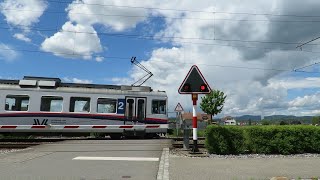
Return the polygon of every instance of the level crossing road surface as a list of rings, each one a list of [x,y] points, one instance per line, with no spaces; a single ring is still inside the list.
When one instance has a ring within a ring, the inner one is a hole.
[[[26,150],[0,155],[0,179],[15,179],[32,180],[53,179],[62,180],[66,179],[79,180],[116,180],[120,179],[141,180],[150,180],[157,179],[159,164],[163,149],[171,146],[171,140],[163,139],[154,139],[152,140],[74,140],[36,146],[30,148]]]

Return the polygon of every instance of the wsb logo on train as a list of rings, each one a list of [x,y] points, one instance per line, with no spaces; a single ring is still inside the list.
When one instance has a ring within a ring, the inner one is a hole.
[[[47,125],[48,119],[43,119],[40,123],[40,120],[38,119],[34,119],[34,124],[32,125]]]

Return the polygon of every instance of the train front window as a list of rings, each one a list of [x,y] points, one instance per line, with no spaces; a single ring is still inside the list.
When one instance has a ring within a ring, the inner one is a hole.
[[[116,109],[117,101],[116,99],[99,98],[98,97],[97,104],[97,113],[116,113]]]
[[[153,100],[152,103],[152,113],[155,114],[166,114],[166,101],[164,100]]]
[[[29,96],[25,95],[9,95],[6,97],[5,106],[5,110],[8,111],[28,111],[29,103]]]
[[[84,97],[71,97],[70,100],[70,107],[69,111],[72,112],[90,112],[90,98]]]
[[[62,112],[63,99],[62,97],[52,96],[45,96],[41,97],[41,105],[40,109],[41,111],[54,112]]]

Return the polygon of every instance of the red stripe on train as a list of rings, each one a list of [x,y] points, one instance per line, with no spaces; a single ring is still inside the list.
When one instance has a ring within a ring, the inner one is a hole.
[[[157,125],[150,125],[146,126],[146,128],[159,128],[161,126]]]
[[[118,128],[133,128],[133,125],[123,125]]]
[[[13,129],[17,127],[18,126],[1,126],[1,128],[12,128]]]
[[[75,126],[71,125],[72,126],[64,126],[64,128],[69,128],[73,129],[74,128],[79,128],[79,126]]]
[[[108,126],[94,126],[91,128],[106,128]]]

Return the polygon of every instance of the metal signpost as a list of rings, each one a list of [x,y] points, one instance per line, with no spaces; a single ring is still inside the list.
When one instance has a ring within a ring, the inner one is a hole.
[[[182,122],[182,116],[181,118],[182,114],[180,114],[184,111],[183,108],[180,103],[178,103],[174,111],[176,112],[176,125],[177,135],[179,135],[179,130],[181,126]]]
[[[193,65],[186,76],[184,80],[180,86],[178,90],[179,94],[190,94],[192,95],[193,107],[193,116],[192,120],[193,128],[193,147],[192,152],[194,153],[199,152],[197,140],[198,140],[197,133],[197,115],[196,110],[197,106],[198,94],[208,94],[212,91],[209,85],[206,81],[199,69],[196,65]]]

